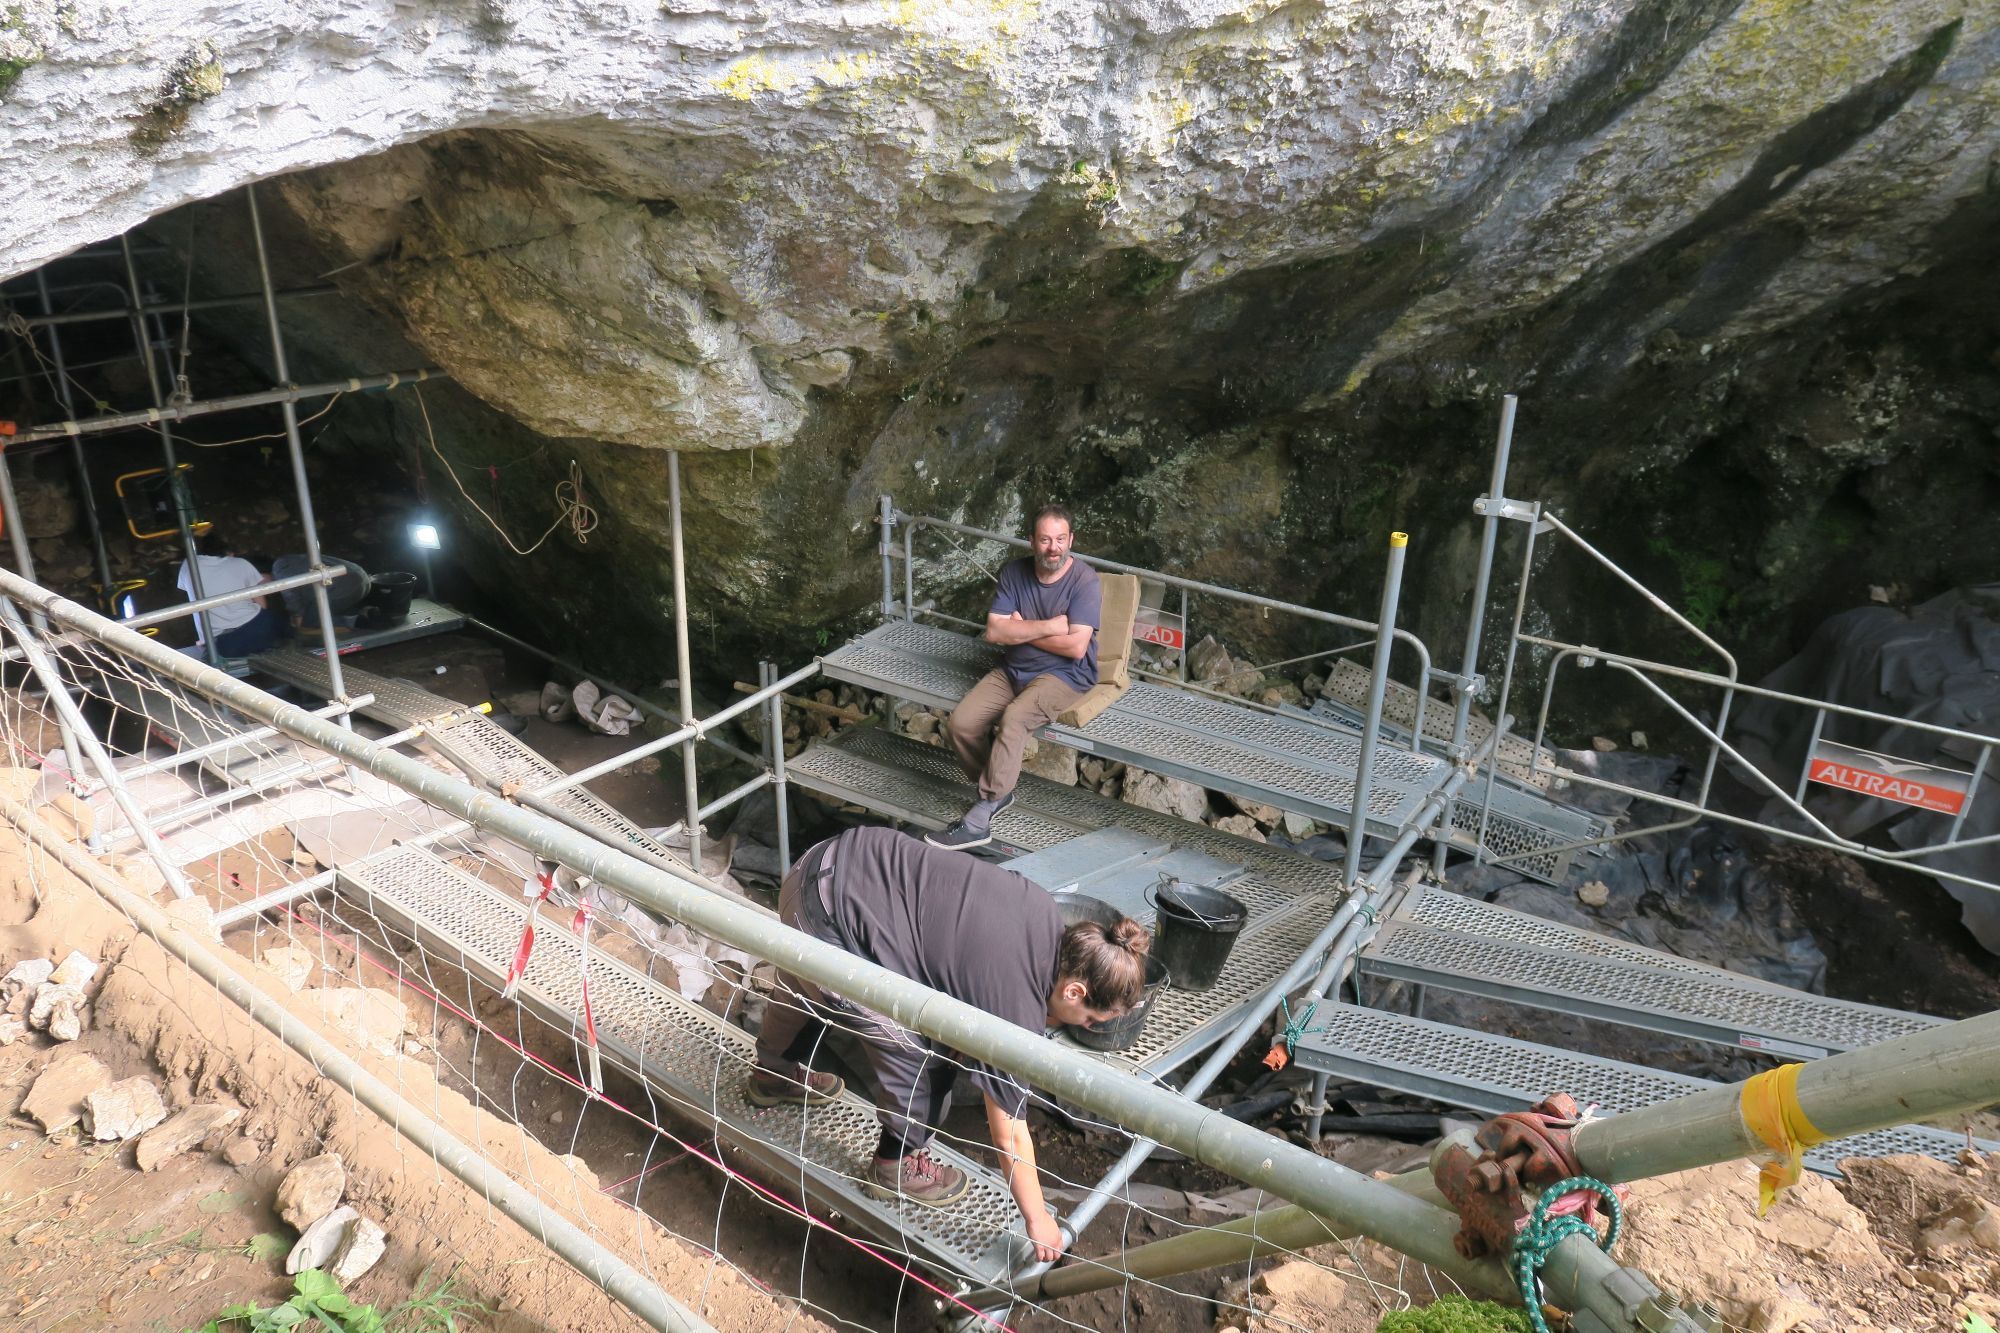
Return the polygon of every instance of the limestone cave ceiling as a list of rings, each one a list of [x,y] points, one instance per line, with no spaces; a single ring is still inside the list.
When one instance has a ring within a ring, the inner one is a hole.
[[[697,613],[735,646],[799,643],[867,603],[874,497],[1001,527],[1051,493],[1078,501],[1086,547],[1349,611],[1366,606],[1389,528],[1413,532],[1411,620],[1446,642],[1463,616],[1470,497],[1482,488],[1497,395],[1524,395],[1516,492],[1546,499],[1719,629],[1766,640],[1769,661],[1823,613],[1895,584],[1911,595],[1990,576],[1995,479],[2000,10],[1959,0],[1581,0],[1571,3],[755,3],[306,0],[288,6],[25,0],[0,19],[0,95],[13,204],[0,215],[0,273],[16,274],[141,224],[208,291],[244,290],[252,270],[231,192],[263,180],[288,281],[333,280],[348,300],[292,306],[296,377],[391,370],[390,355],[438,364],[458,385],[426,400],[444,455],[547,457],[517,503],[525,513],[576,458],[607,519],[599,535],[517,562],[461,509],[492,588],[521,589],[553,624],[633,660],[654,641],[632,627],[665,597],[662,448],[687,450]],[[415,467],[427,429],[405,399],[356,411],[346,433]]]

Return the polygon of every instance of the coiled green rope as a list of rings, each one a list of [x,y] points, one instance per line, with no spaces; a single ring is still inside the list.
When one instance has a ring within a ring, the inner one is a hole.
[[[1613,1249],[1622,1227],[1622,1207],[1612,1187],[1589,1176],[1575,1176],[1558,1181],[1539,1195],[1527,1223],[1515,1239],[1510,1261],[1534,1333],[1550,1333],[1538,1294],[1538,1274],[1557,1245],[1573,1235],[1586,1235],[1606,1253]],[[1566,1195],[1582,1189],[1596,1193],[1604,1203],[1610,1227],[1601,1239],[1592,1226],[1575,1215],[1550,1218],[1547,1211]]]

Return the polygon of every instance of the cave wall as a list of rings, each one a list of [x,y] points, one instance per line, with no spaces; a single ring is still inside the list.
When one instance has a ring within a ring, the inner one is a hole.
[[[873,498],[1002,528],[1051,495],[1076,502],[1087,549],[1351,612],[1371,614],[1387,531],[1413,533],[1406,617],[1444,657],[1462,632],[1472,532],[1500,392],[1524,395],[1512,493],[1542,499],[1757,665],[1776,661],[1828,609],[1989,576],[1994,522],[1996,222],[2000,34],[1992,10],[1944,0],[1672,0],[1349,7],[1252,4],[552,5],[315,0],[276,14],[244,5],[21,5],[0,33],[9,160],[29,187],[0,225],[7,272],[263,176],[293,278],[333,272],[350,302],[301,312],[300,360],[331,373],[384,369],[390,349],[442,365],[457,386],[426,393],[439,450],[464,465],[504,465],[493,490],[515,535],[538,533],[573,458],[604,521],[585,545],[560,535],[532,559],[513,556],[444,481],[409,400],[371,401],[342,434],[418,475],[449,512],[488,593],[638,680],[667,658],[663,447],[684,450],[697,641],[722,655],[797,654],[857,623],[874,591]],[[1548,561],[1529,620],[1682,661],[1699,657],[1577,561]],[[242,282],[240,233],[199,227],[203,282]],[[1221,627],[1260,653],[1299,647],[1270,622],[1242,617]],[[171,248],[187,213],[154,226]]]

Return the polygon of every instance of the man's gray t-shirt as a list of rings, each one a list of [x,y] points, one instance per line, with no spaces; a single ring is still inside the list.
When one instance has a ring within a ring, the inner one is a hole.
[[[1073,559],[1061,578],[1045,585],[1037,578],[1032,558],[1025,557],[1006,563],[999,572],[990,614],[1005,616],[1018,612],[1024,620],[1048,620],[1062,614],[1074,624],[1087,624],[1095,630],[1101,627],[1101,583],[1096,572],[1080,560]],[[1080,691],[1086,691],[1098,682],[1098,637],[1094,632],[1081,659],[1072,659],[1029,644],[1015,644],[1004,649],[1005,670],[1014,689],[1019,692],[1038,676],[1051,675]]]
[[[1063,930],[1060,913],[1051,895],[1024,877],[963,852],[941,849],[886,827],[866,826],[847,831],[833,840],[833,885],[826,902],[831,922],[845,947],[892,970],[1035,1033],[1044,1032]],[[1028,1090],[1009,1075],[970,1061],[973,1082],[1009,1115],[1019,1118],[1025,1109]]]

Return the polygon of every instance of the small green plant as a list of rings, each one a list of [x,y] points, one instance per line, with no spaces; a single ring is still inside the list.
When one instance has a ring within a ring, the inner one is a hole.
[[[226,1307],[219,1316],[203,1326],[198,1333],[278,1333],[298,1327],[329,1328],[346,1333],[386,1333],[388,1326],[374,1306],[357,1305],[341,1291],[338,1281],[318,1269],[306,1269],[295,1276],[293,1297],[278,1306],[265,1310],[250,1302]]]
[[[1377,1333],[1530,1333],[1530,1323],[1525,1312],[1485,1301],[1474,1301],[1456,1294],[1444,1296],[1428,1306],[1389,1313],[1377,1324]]]

